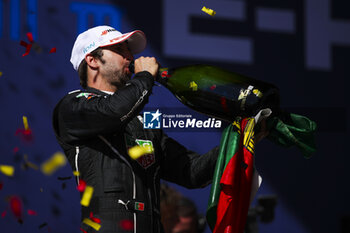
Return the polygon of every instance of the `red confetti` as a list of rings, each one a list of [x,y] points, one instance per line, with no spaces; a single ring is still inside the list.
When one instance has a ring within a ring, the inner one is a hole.
[[[50,51],[49,53],[56,53],[56,47],[53,47]]]
[[[84,233],[88,233],[86,231],[81,228],[79,229]]]
[[[29,44],[26,42],[21,40],[20,43],[20,45],[26,47],[26,50],[24,54],[22,55],[23,57],[29,54],[30,51],[33,43],[34,42],[32,33],[30,32],[28,32],[27,35],[27,37],[30,42],[30,44]]]
[[[34,42],[32,33],[30,32],[29,32],[26,34],[28,39],[32,44]]]
[[[226,98],[225,97],[221,97],[221,105],[224,110],[224,111],[228,112],[228,108],[226,102]]]
[[[37,212],[33,210],[28,209],[27,211],[28,215],[35,216],[37,216]]]
[[[21,47],[22,46],[27,47],[28,45],[29,44],[22,40],[20,42]]]
[[[3,186],[3,184],[4,183],[0,182],[0,190],[2,190]]]
[[[17,219],[18,218],[20,220],[22,216],[22,203],[20,198],[16,196],[12,196],[10,199],[10,206],[11,210]]]
[[[15,154],[18,153],[19,149],[20,148],[16,147],[13,149],[13,153]]]
[[[26,47],[26,51],[25,52],[22,56],[24,56],[28,55],[31,49],[32,45],[33,44],[29,44],[21,40],[20,43],[20,45]]]
[[[93,222],[100,223],[101,223],[101,220],[98,218],[93,217],[93,213],[91,211],[90,213],[90,218]]]
[[[15,133],[16,137],[18,135],[20,135],[23,140],[29,142],[33,140],[33,137],[32,132],[29,128],[28,130],[22,129],[17,129]]]
[[[6,216],[7,212],[5,209],[1,214],[1,217],[4,218]]]
[[[210,89],[212,90],[216,89],[216,85],[215,84],[211,86]]]
[[[124,230],[128,231],[132,231],[134,228],[134,224],[132,220],[121,220],[120,223],[120,227]]]
[[[85,190],[86,186],[86,182],[85,181],[80,179],[79,182],[79,186],[78,184],[77,189],[81,192],[83,192]]]

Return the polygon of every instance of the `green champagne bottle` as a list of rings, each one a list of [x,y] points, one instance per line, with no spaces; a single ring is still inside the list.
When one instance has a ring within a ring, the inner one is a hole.
[[[274,114],[279,113],[279,91],[274,85],[244,76],[233,72],[227,71],[218,67],[207,65],[191,65],[174,68],[160,68],[156,81],[163,85],[169,90],[185,105],[199,112],[213,117],[231,122],[238,116],[245,117],[255,116],[262,108],[270,108]]]

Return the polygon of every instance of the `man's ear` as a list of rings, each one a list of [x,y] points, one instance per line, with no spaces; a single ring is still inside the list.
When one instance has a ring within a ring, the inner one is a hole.
[[[98,59],[94,57],[90,54],[88,54],[85,56],[85,60],[88,66],[93,69],[97,69],[99,66]]]

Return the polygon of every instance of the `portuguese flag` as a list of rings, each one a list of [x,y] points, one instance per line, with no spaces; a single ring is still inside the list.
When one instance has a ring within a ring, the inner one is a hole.
[[[236,121],[223,132],[218,160],[216,166],[209,203],[207,213],[208,224],[214,233],[243,233],[250,203],[253,183],[257,184],[257,182],[253,182],[254,175],[257,175],[254,165],[254,130],[255,122],[254,118],[246,118],[240,121]],[[256,186],[253,193],[254,196],[257,189]]]
[[[258,175],[254,165],[254,130],[255,122],[254,118],[247,118],[238,120],[225,129],[222,135],[219,154],[215,169],[207,211],[207,221],[209,226],[214,233],[243,233],[246,221],[250,203],[254,197],[259,186]],[[267,127],[269,131],[268,139],[277,144],[285,147],[296,146],[303,154],[305,158],[310,158],[312,153],[316,151],[314,136],[317,127],[316,123],[306,117],[296,114],[286,113],[278,117],[271,117],[267,119]]]

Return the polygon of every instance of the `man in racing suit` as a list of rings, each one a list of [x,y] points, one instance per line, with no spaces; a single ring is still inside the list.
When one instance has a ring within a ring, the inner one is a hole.
[[[93,187],[94,191],[88,207],[82,206],[82,219],[89,218],[91,211],[94,218],[100,218],[101,224],[100,233],[116,233],[123,232],[154,233],[163,232],[160,220],[159,204],[160,178],[190,188],[198,188],[209,184],[212,178],[218,153],[217,147],[204,155],[200,155],[187,149],[174,140],[166,136],[162,130],[143,130],[142,118],[138,115],[148,100],[159,67],[155,58],[141,57],[135,60],[135,76],[130,80],[131,74],[128,68],[134,54],[143,50],[146,44],[146,40],[142,31],[135,31],[123,34],[108,26],[99,26],[88,30],[79,35],[73,47],[71,61],[74,67],[79,73],[82,87],[86,90],[71,92],[62,99],[54,109],[53,118],[53,125],[57,139],[64,151],[73,170],[78,172],[77,183],[84,181],[88,185]],[[132,160],[128,154],[128,148],[137,145],[153,145],[154,151],[136,160]],[[96,232],[93,228],[81,222],[81,228],[88,232]]]

